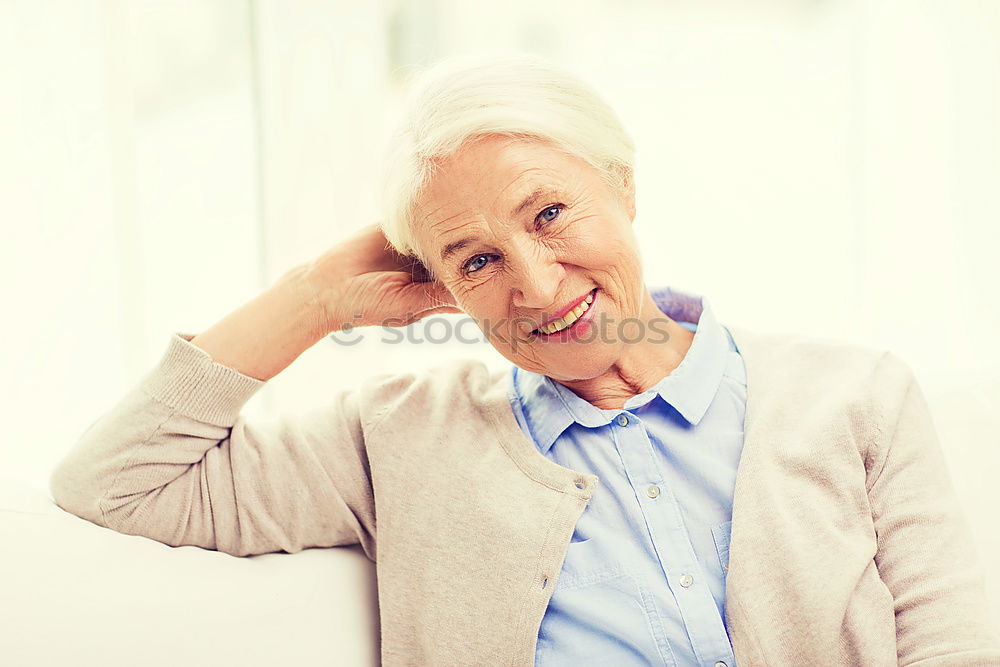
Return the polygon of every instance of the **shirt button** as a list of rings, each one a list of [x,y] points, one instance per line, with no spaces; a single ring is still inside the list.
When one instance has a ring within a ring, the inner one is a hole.
[[[617,418],[617,422],[619,425],[623,427],[627,426],[629,421],[627,416],[624,414],[620,414]]]
[[[660,491],[658,486],[654,485],[647,486],[647,495],[651,498],[655,498],[659,495]]]
[[[680,585],[685,588],[689,587],[693,584],[694,578],[690,575],[683,575],[680,579]]]
[[[715,667],[727,667],[727,664],[723,661],[718,661],[715,663]]]

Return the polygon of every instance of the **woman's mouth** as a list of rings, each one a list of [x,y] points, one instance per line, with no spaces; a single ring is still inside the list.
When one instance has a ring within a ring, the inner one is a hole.
[[[589,321],[590,318],[586,316],[591,309],[597,293],[597,287],[589,292],[587,296],[577,306],[561,317],[556,320],[534,330],[532,333],[544,338],[556,336],[574,330],[581,321]]]

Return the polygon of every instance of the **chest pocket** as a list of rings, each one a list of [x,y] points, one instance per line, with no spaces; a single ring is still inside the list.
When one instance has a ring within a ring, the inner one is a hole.
[[[723,523],[715,525],[711,529],[719,559],[724,573],[728,573],[729,549],[732,521],[728,521]]]
[[[602,664],[624,665],[636,663],[640,658],[645,663],[676,667],[677,663],[666,637],[662,620],[654,603],[653,592],[635,566],[617,559],[602,541],[594,538],[570,542],[563,568],[542,621],[537,642],[535,667],[575,664],[595,664],[594,651],[601,651]]]

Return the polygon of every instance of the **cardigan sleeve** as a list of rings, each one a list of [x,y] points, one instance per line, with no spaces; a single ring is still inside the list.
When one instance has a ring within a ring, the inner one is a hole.
[[[294,553],[306,548],[360,544],[369,560],[375,561],[375,515],[370,473],[355,390],[341,391],[324,406],[300,416],[250,422],[241,412],[243,406],[265,383],[214,361],[207,352],[189,342],[193,334],[174,333],[160,362],[110,410],[90,425],[50,474],[50,489],[57,505],[78,516],[121,533],[144,536],[172,546],[192,545],[240,556],[280,551]]]
[[[894,599],[898,664],[925,667],[1000,664],[1000,642],[992,629],[981,562],[970,527],[957,498],[925,396],[909,367],[891,352],[886,357],[888,373],[896,390],[888,392],[891,397],[873,471],[878,471],[868,489],[877,540],[876,567]]]

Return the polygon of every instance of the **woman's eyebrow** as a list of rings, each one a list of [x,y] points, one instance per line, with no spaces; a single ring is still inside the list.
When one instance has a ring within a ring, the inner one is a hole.
[[[541,186],[534,189],[511,213],[511,217],[518,217],[528,208],[535,204],[537,200],[547,195],[559,193],[557,188],[550,186]]]
[[[441,250],[441,257],[443,261],[447,260],[450,256],[476,240],[474,237],[466,237],[448,244]]]

